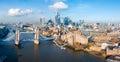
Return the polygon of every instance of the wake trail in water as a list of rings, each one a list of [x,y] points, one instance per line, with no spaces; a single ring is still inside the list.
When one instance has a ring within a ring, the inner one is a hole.
[[[6,37],[6,38],[2,40],[4,41],[8,41],[16,39],[15,38],[15,33],[9,33]]]

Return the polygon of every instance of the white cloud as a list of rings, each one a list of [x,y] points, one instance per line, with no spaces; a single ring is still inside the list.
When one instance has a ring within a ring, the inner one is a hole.
[[[14,9],[15,8],[12,8],[8,10],[8,15],[11,16],[22,16],[31,14],[33,11],[30,9],[28,9],[22,10],[18,8]]]
[[[62,2],[58,2],[54,3],[54,4],[49,6],[50,9],[57,10],[61,10],[59,9],[63,10],[61,9],[67,9],[68,7],[68,5]]]

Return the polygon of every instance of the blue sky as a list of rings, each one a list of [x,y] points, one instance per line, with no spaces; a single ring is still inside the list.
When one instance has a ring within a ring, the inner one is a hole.
[[[52,18],[54,17],[56,13],[54,12],[57,10],[53,8],[55,8],[57,7],[54,5],[57,3],[62,2],[60,8],[60,10],[59,10],[62,17],[68,16],[69,17],[74,21],[79,21],[77,20],[83,19],[87,22],[113,22],[111,23],[115,22],[116,23],[120,21],[120,0],[0,0],[0,22],[22,22],[20,21],[30,22],[39,21],[39,18],[42,17],[46,17],[46,19]],[[55,7],[52,7],[53,9],[51,9],[50,6],[55,6]],[[16,12],[13,11],[17,10],[16,11]],[[58,6],[57,9],[59,8]],[[60,5],[59,3],[58,5]],[[21,13],[18,13],[19,12]]]

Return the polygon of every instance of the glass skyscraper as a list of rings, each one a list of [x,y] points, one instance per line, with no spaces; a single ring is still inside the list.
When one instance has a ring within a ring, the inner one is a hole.
[[[60,25],[61,24],[60,15],[58,11],[57,14],[55,17],[55,18],[57,25]]]
[[[64,25],[69,25],[69,19],[70,18],[66,17],[64,19]]]

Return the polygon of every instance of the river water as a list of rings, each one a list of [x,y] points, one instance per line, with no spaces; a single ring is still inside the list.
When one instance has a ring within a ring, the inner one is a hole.
[[[0,56],[4,56],[3,55],[7,56],[7,59],[3,62],[105,62],[105,60],[104,59],[93,56],[87,53],[82,51],[78,51],[76,52],[71,49],[67,48],[64,50],[55,45],[52,41],[50,41],[40,40],[40,45],[34,45],[33,41],[22,41],[20,45],[21,46],[16,46],[14,45],[14,41],[0,41]]]

